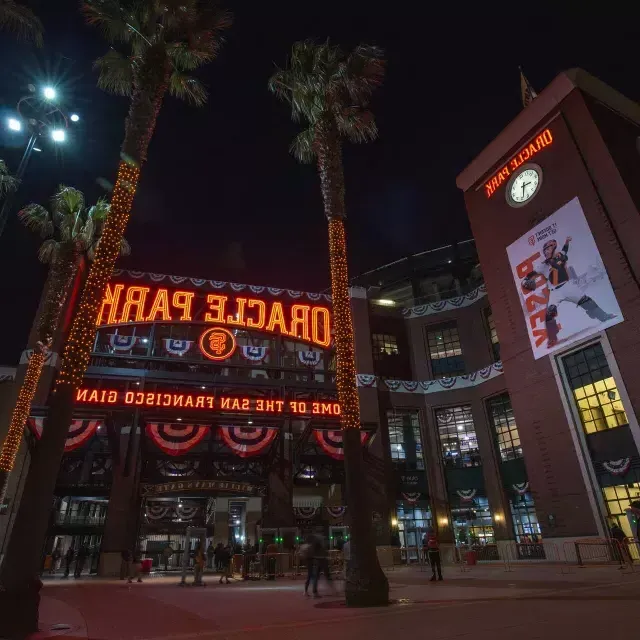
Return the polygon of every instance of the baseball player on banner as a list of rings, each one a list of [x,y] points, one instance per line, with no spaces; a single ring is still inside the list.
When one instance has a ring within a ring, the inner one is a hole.
[[[559,312],[558,308],[561,303],[571,303],[582,309],[591,318],[603,322],[613,319],[616,315],[605,312],[576,282],[577,277],[574,271],[569,265],[569,249],[572,238],[568,236],[561,250],[557,251],[558,243],[554,238],[545,242],[543,246],[544,258],[535,265],[535,269],[528,273],[522,282],[522,288],[533,292],[538,286],[544,286],[545,282],[540,282],[539,276],[543,277],[549,289],[549,297],[547,303],[545,320],[548,340],[546,347],[550,348],[557,344],[559,329],[557,322]]]

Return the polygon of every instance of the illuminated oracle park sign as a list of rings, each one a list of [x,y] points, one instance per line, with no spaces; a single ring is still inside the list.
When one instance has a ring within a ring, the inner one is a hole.
[[[108,285],[99,315],[98,326],[116,325],[129,323],[158,322],[185,323],[198,322],[225,326],[234,329],[243,328],[288,336],[326,348],[331,344],[331,316],[329,308],[321,305],[305,304],[284,305],[279,301],[272,301],[232,294],[208,293],[197,295],[196,291],[172,290],[167,288],[113,283]],[[200,347],[206,357],[213,360],[223,360],[232,354],[236,344],[231,331],[210,332],[205,331],[201,336]]]
[[[511,174],[545,148],[552,144],[553,138],[550,129],[545,129],[544,131],[517,153],[517,154],[485,183],[485,194],[488,199],[495,193],[499,186],[508,181]]]
[[[204,410],[210,412],[244,413],[277,415],[282,414],[307,415],[330,418],[340,416],[340,404],[334,401],[307,401],[228,396],[219,396],[210,394],[193,392],[157,391],[121,391],[113,389],[101,389],[81,388],[76,391],[75,402],[79,405],[92,405],[142,407],[158,409],[183,409]]]

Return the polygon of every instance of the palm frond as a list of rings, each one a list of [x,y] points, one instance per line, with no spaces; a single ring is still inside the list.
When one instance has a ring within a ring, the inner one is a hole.
[[[81,5],[81,11],[88,24],[99,27],[107,41],[114,43],[119,42],[129,42],[137,36],[132,26],[136,22],[135,9],[135,3],[116,0],[85,0]]]
[[[18,179],[11,175],[7,166],[4,160],[0,160],[0,196],[5,195],[16,190],[20,182]]]
[[[87,217],[93,220],[96,224],[104,222],[110,209],[110,203],[106,199],[100,198],[96,203],[96,204],[89,208],[87,213]]]
[[[105,91],[118,95],[125,96],[130,96],[132,92],[133,76],[132,60],[123,55],[115,50],[111,49],[107,54],[95,60],[93,67],[99,72],[98,82],[98,86]]]
[[[77,216],[81,214],[85,206],[85,201],[84,194],[77,189],[64,185],[60,185],[51,200],[52,210],[57,223],[63,218],[69,216],[75,220]]]
[[[378,135],[378,129],[373,114],[370,110],[365,110],[354,108],[344,110],[335,117],[339,132],[343,135],[350,141],[356,143],[370,142],[376,139]]]
[[[88,217],[85,224],[80,229],[76,228],[73,239],[77,247],[80,252],[86,252],[93,242],[96,230],[96,223],[89,217]]]
[[[46,264],[50,264],[53,260],[58,247],[58,243],[53,238],[49,238],[43,242],[39,249],[38,254],[38,258],[42,263]]]
[[[120,252],[120,256],[124,256],[122,257],[129,256],[131,253],[131,247],[127,240],[123,237],[121,240]]]
[[[169,80],[169,91],[172,96],[179,98],[197,106],[201,106],[206,103],[208,94],[204,86],[195,78],[182,73],[178,71],[173,71]]]
[[[361,44],[354,49],[341,67],[341,74],[345,87],[353,101],[359,104],[365,103],[370,97],[374,90],[382,84],[385,72],[385,62],[383,58],[383,51],[379,47]]]
[[[43,26],[39,18],[28,8],[12,0],[0,0],[0,30],[8,30],[12,31],[17,35],[18,39],[34,42],[40,48],[43,43]]]
[[[297,135],[292,142],[290,146],[290,151],[294,157],[302,163],[309,164],[316,158],[316,152],[314,147],[315,137],[315,127],[309,127]]]
[[[21,223],[25,225],[30,230],[40,234],[41,237],[46,238],[51,237],[54,231],[54,227],[52,219],[48,211],[39,204],[31,203],[19,211],[17,215]]]
[[[276,96],[290,105],[292,118],[296,121],[305,121],[310,127],[298,135],[289,149],[300,162],[311,162],[316,152],[314,146],[317,140],[323,136],[323,131],[333,131],[353,142],[366,142],[376,138],[378,132],[372,112],[367,108],[368,101],[374,89],[382,83],[384,72],[383,50],[369,45],[360,45],[348,54],[328,40],[321,43],[305,40],[294,44],[285,68],[277,68],[269,80],[269,88]]]

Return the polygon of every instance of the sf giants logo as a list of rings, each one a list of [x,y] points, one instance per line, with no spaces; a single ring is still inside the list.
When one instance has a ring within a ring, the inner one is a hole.
[[[217,332],[209,336],[209,348],[211,352],[217,355],[224,354],[226,350],[227,336],[219,332]]]
[[[535,263],[541,256],[540,252],[536,252],[516,266],[516,274],[517,278],[520,283],[520,290],[525,299],[525,313],[530,332],[534,339],[536,347],[539,347],[547,341],[546,318],[546,313],[550,291],[545,277],[540,274],[534,275],[535,285],[535,289],[531,290],[523,286],[522,282],[535,268]],[[529,239],[530,243],[533,236]]]
[[[202,353],[207,359],[218,361],[226,360],[232,356],[236,347],[236,342],[234,336],[228,329],[221,327],[214,327],[204,331],[200,337],[199,346]]]

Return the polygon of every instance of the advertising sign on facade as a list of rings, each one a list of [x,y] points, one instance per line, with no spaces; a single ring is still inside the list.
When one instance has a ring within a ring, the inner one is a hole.
[[[538,359],[623,321],[623,317],[601,258],[578,199],[575,198],[506,248],[509,261],[525,318],[534,358]]]

